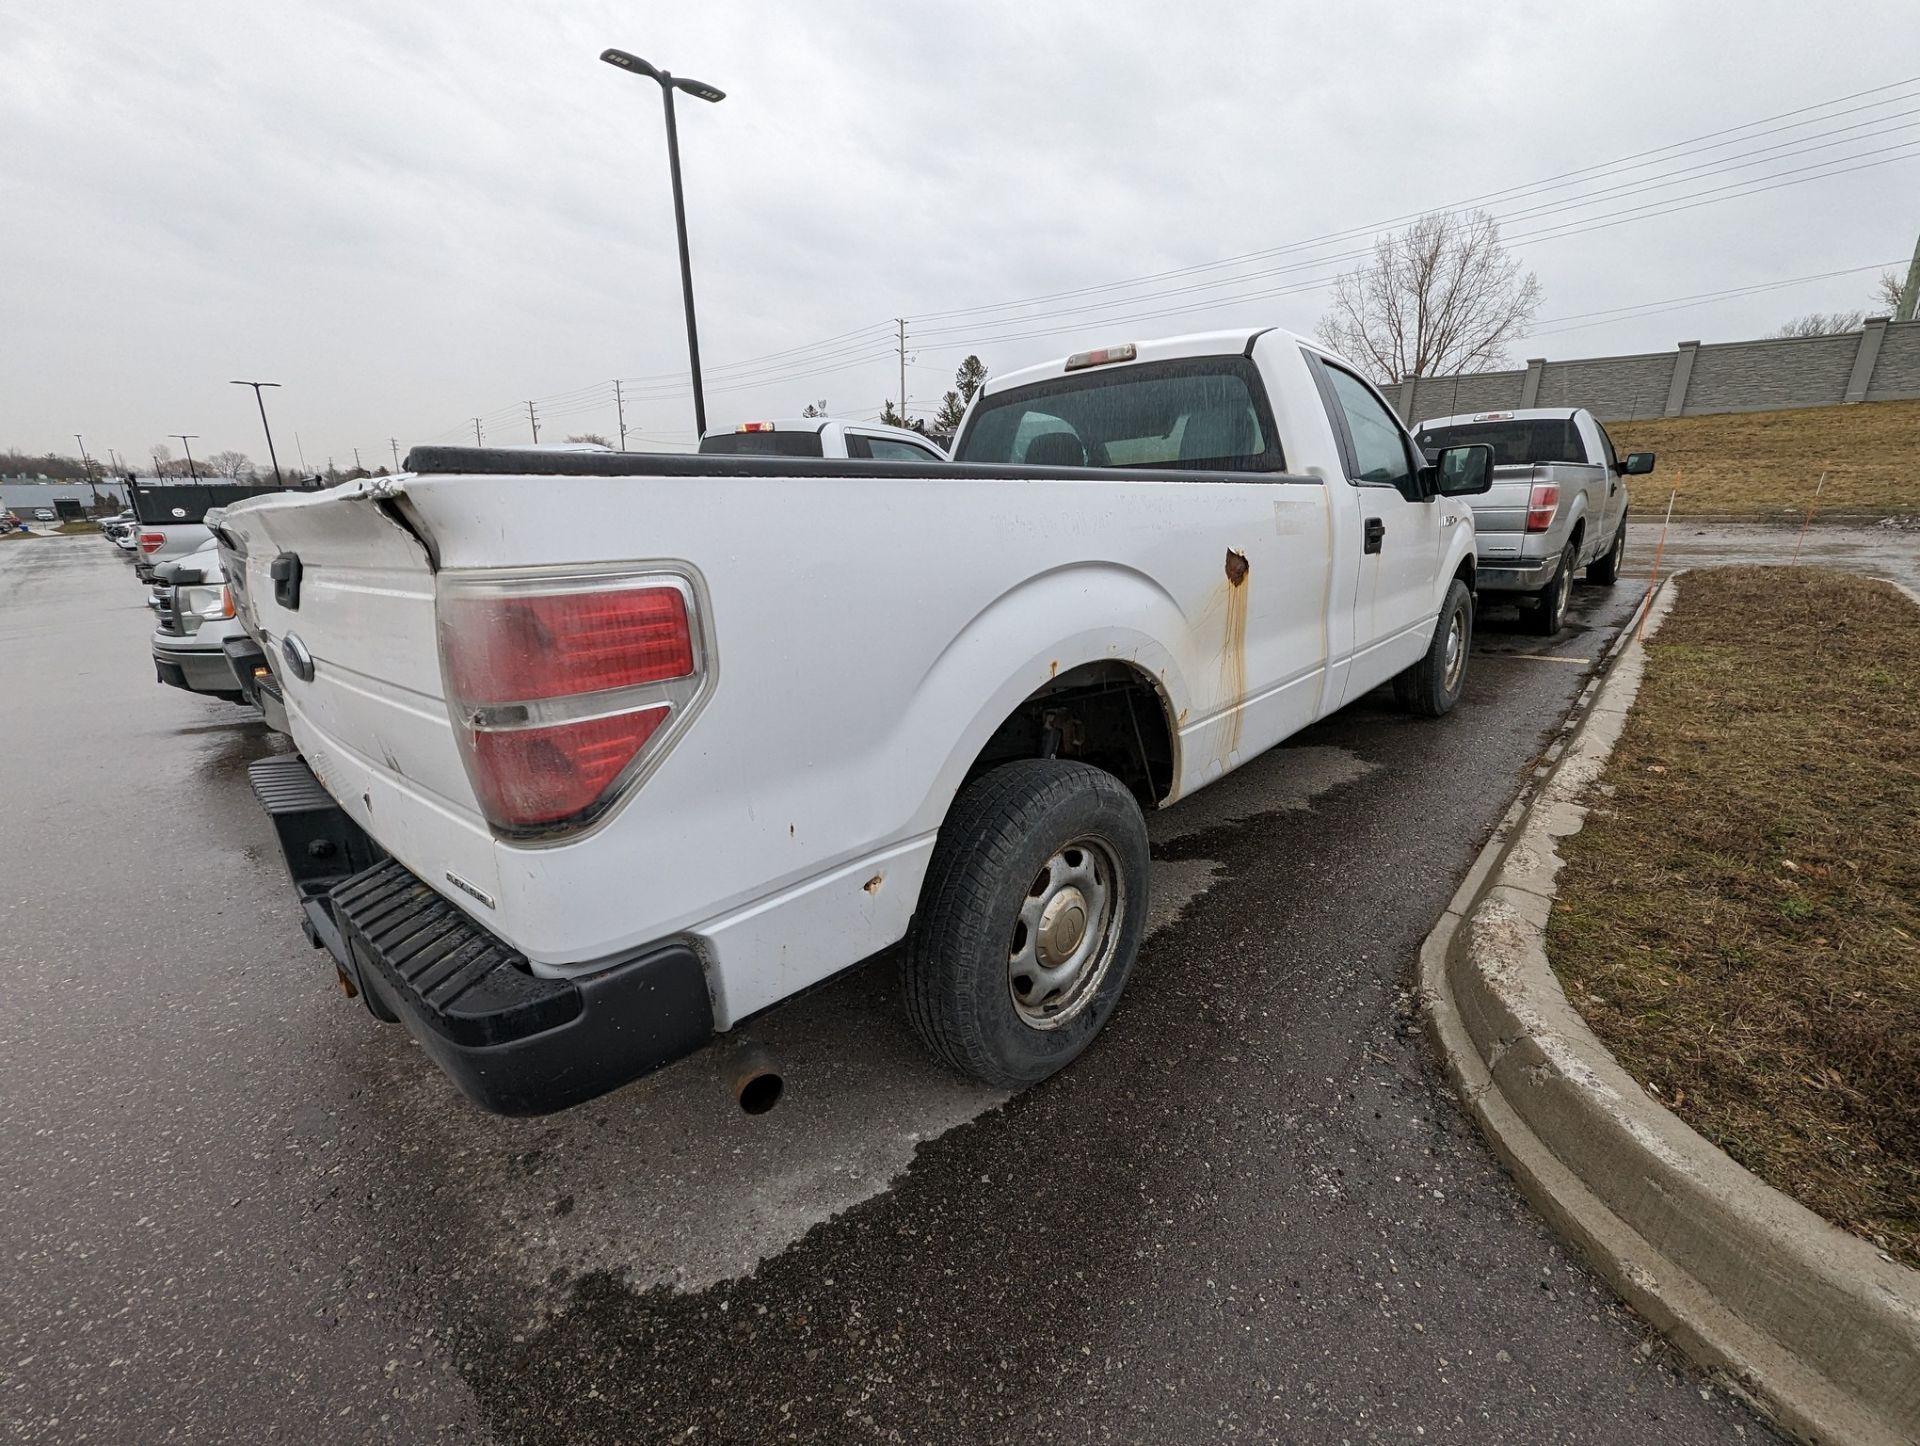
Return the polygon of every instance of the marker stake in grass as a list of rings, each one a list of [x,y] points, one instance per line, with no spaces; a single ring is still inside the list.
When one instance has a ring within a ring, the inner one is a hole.
[[[1807,507],[1796,543],[1791,565],[1796,566],[1807,529],[1814,514],[1827,472],[1824,468],[1817,482],[1815,492]]]
[[[1658,582],[1661,560],[1677,494],[1677,488],[1670,492],[1669,504],[1658,541],[1647,590],[1650,598]],[[1636,641],[1644,641],[1647,615],[1651,609],[1650,605],[1642,609],[1640,620],[1636,632]]]

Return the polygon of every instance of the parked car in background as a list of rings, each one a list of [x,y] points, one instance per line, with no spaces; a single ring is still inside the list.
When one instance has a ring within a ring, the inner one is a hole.
[[[1487,447],[1453,448],[1429,465],[1380,393],[1337,356],[1280,329],[1240,330],[1101,348],[988,381],[974,400],[951,462],[764,455],[523,454],[480,448],[415,448],[406,475],[248,500],[212,514],[243,620],[278,672],[298,753],[254,765],[255,790],[276,821],[308,930],[377,1018],[403,1020],[430,1057],[486,1109],[531,1114],[572,1105],[636,1078],[903,938],[907,1014],[932,1054],[958,1070],[1007,1088],[1044,1079],[1087,1047],[1114,1009],[1145,933],[1149,852],[1144,810],[1184,798],[1380,684],[1422,717],[1448,713],[1464,690],[1473,622],[1473,494],[1491,478]]]
[[[1492,446],[1496,463],[1492,489],[1474,502],[1479,589],[1484,593],[1516,595],[1534,632],[1551,637],[1564,627],[1574,573],[1584,565],[1588,581],[1607,586],[1615,581],[1623,559],[1630,498],[1626,477],[1653,471],[1653,453],[1636,453],[1620,460],[1601,422],[1586,408],[1560,408],[1491,412],[1431,419],[1417,424],[1416,439],[1427,452],[1473,443]]]
[[[159,683],[241,704],[249,699],[230,661],[225,645],[231,638],[244,637],[216,546],[210,536],[196,551],[156,567],[149,602],[158,619],[151,648]]]
[[[711,431],[699,442],[700,455],[742,455],[921,462],[946,460],[946,453],[933,441],[912,430],[873,423],[816,417],[741,423],[733,429]]]

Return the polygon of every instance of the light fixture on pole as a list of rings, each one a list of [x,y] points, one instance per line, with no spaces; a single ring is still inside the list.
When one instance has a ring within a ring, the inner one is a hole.
[[[273,445],[270,428],[267,421],[261,389],[265,387],[280,387],[278,382],[235,380],[231,384],[248,386],[254,389],[265,434],[277,486],[284,486]]]
[[[697,439],[705,436],[706,422],[677,139],[674,93],[677,89],[714,104],[724,99],[724,92],[703,82],[673,75],[626,51],[610,48],[602,52],[601,60],[629,72],[651,78],[660,85],[664,104],[666,134],[688,341]]]
[[[197,482],[197,471],[191,455],[190,440],[197,439],[200,434],[168,434],[182,440],[189,468],[190,478]]]

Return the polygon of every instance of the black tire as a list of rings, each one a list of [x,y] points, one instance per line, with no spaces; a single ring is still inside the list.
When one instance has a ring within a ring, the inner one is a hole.
[[[1536,596],[1536,600],[1524,613],[1529,631],[1540,636],[1551,637],[1557,635],[1565,626],[1574,572],[1577,565],[1577,544],[1570,540],[1561,556],[1558,568],[1549,583]]]
[[[1624,512],[1612,543],[1604,556],[1591,563],[1586,570],[1585,577],[1588,582],[1602,586],[1610,586],[1616,583],[1624,556],[1627,517]]]
[[[1143,938],[1148,897],[1149,846],[1141,808],[1127,788],[1110,773],[1079,762],[1040,759],[1012,762],[981,776],[962,790],[942,824],[907,940],[902,974],[908,1019],[934,1057],[994,1087],[1018,1088],[1043,1080],[1077,1058],[1108,1020],[1125,985]],[[1035,973],[1026,974],[1027,999],[1017,997],[1016,972],[1026,956],[1038,960],[1042,930],[1029,928],[1025,915],[1044,906],[1055,946],[1069,935],[1092,949],[1069,990],[1042,994]],[[1080,934],[1070,930],[1076,892],[1082,902]],[[1085,892],[1068,881],[1073,870],[1084,870]],[[1109,879],[1105,896],[1091,880],[1103,871]],[[1064,862],[1078,847],[1079,862]]]
[[[1474,597],[1463,581],[1456,577],[1448,588],[1429,647],[1422,659],[1393,679],[1395,701],[1417,716],[1437,718],[1451,711],[1464,691],[1474,620]]]

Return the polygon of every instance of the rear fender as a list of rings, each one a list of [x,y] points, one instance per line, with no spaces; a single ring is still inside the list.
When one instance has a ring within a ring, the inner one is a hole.
[[[1155,684],[1173,741],[1176,780],[1180,775],[1178,721],[1186,716],[1192,697],[1181,669],[1161,639],[1182,637],[1191,629],[1174,598],[1148,575],[1116,564],[1076,564],[1033,577],[989,603],[948,645],[929,668],[900,727],[910,736],[945,739],[944,756],[914,817],[914,832],[937,828],[972,765],[1002,723],[1053,679],[1087,663],[1124,662]],[[956,735],[951,726],[955,717],[966,719]],[[1019,660],[1009,672],[1007,659]]]

